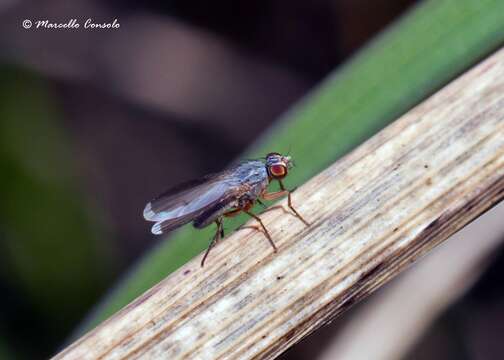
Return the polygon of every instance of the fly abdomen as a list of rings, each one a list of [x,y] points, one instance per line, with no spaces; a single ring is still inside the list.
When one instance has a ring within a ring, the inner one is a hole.
[[[205,227],[209,225],[219,218],[223,216],[223,214],[229,210],[230,208],[234,207],[233,201],[223,201],[216,204],[210,208],[205,211],[197,217],[195,219],[193,222],[193,227],[200,229]]]

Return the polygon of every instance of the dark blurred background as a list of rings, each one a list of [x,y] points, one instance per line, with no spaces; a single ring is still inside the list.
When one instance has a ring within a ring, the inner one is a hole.
[[[1,175],[0,236],[0,352],[20,359],[43,358],[54,353],[89,311],[128,267],[156,242],[141,214],[145,202],[164,189],[182,181],[222,168],[236,157],[276,120],[278,116],[381,30],[415,4],[414,0],[342,0],[242,2],[172,1],[33,1],[10,0],[0,3],[0,167]],[[66,22],[73,17],[81,21],[91,18],[100,23],[118,20],[120,28],[106,30],[22,29],[22,19],[48,19],[53,22]],[[320,344],[307,340],[284,358],[311,359]],[[494,282],[479,287],[478,294],[485,293]]]

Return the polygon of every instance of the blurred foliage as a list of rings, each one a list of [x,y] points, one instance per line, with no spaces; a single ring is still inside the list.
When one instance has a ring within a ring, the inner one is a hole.
[[[98,224],[93,223],[89,207],[75,187],[79,183],[72,165],[72,152],[58,121],[60,117],[50,96],[51,91],[42,79],[20,69],[5,66],[0,69],[0,96],[2,103],[0,110],[0,171],[3,175],[0,179],[0,275],[3,284],[7,286],[3,291],[2,303],[8,302],[4,308],[18,313],[16,319],[23,319],[24,324],[10,324],[17,329],[0,329],[8,336],[17,331],[22,332],[22,337],[30,337],[31,332],[37,332],[31,319],[41,319],[47,326],[44,331],[34,336],[42,349],[48,345],[43,343],[61,338],[94,302],[106,284],[110,268],[105,262],[106,249],[102,249],[102,230]],[[17,349],[29,356],[30,349]],[[6,313],[2,317],[9,318],[12,314]]]
[[[8,348],[3,339],[0,339],[0,359],[12,359],[13,357]]]
[[[259,157],[270,151],[291,152],[298,166],[291,171],[286,183],[292,187],[301,184],[385,126],[390,122],[496,48],[504,39],[504,2],[497,0],[430,0],[422,3],[397,22],[361,51],[347,64],[339,69],[301,103],[296,106],[252,148],[246,157]],[[88,329],[106,318],[206,248],[214,231],[213,227],[198,232],[187,225],[168,240],[163,242],[142,260],[134,270],[107,299],[82,329]],[[225,223],[227,233],[248,219],[240,217]],[[211,253],[207,261],[212,261]]]

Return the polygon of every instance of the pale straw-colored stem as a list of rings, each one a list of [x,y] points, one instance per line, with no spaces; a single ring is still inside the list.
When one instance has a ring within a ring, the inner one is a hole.
[[[408,353],[432,324],[444,311],[470,288],[491,262],[489,259],[494,257],[496,250],[504,241],[504,201],[496,206],[453,236],[422,259],[413,267],[394,280],[392,284],[375,295],[354,313],[349,320],[335,335],[334,340],[317,360],[369,360],[398,360],[407,358]]]

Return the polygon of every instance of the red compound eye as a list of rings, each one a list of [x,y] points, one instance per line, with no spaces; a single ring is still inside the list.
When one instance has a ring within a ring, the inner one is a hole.
[[[270,168],[270,172],[273,177],[282,177],[286,175],[287,171],[284,165],[272,165]]]

